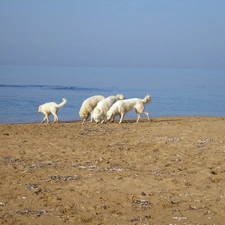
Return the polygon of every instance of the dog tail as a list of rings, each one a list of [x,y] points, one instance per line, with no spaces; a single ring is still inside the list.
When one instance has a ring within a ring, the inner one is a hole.
[[[58,104],[58,106],[56,107],[60,108],[64,106],[67,102],[68,101],[64,98],[61,99],[63,100],[62,103]]]
[[[151,95],[146,95],[146,97],[142,100],[144,104],[145,104],[151,101]]]
[[[125,98],[123,94],[117,94],[116,96],[117,100],[124,100]]]

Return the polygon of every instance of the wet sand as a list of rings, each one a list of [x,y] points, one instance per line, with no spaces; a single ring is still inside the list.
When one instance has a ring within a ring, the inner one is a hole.
[[[0,124],[0,131],[0,224],[101,224],[111,225],[136,224],[178,224],[224,224],[225,216],[225,117],[162,117],[152,118],[151,123],[142,118],[138,124],[132,118],[119,125],[117,120],[111,124],[98,125],[88,122],[81,126],[80,121],[74,122],[61,122],[57,124]]]

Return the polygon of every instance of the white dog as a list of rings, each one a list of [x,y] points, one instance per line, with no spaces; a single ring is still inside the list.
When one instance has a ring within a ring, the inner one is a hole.
[[[98,103],[93,112],[93,118],[97,124],[98,123],[100,122],[102,123],[106,121],[107,112],[109,109],[116,101],[124,99],[124,96],[121,94],[119,94],[115,96],[110,96],[98,102]]]
[[[122,123],[125,114],[133,109],[136,111],[137,117],[137,121],[135,122],[138,122],[140,118],[140,114],[145,114],[150,122],[150,118],[148,113],[144,111],[145,109],[145,104],[151,101],[151,96],[147,95],[144,99],[135,98],[123,100],[118,101],[113,105],[112,106],[107,113],[107,120],[110,121],[114,121],[114,117],[118,115],[120,115],[120,119],[119,123]]]
[[[59,108],[63,107],[66,103],[68,101],[64,98],[61,100],[63,100],[62,103],[58,104],[54,102],[49,102],[39,106],[38,111],[38,113],[43,113],[45,116],[43,120],[42,119],[42,124],[46,119],[48,124],[50,122],[49,120],[49,116],[51,113],[54,117],[54,122],[58,122],[59,120],[57,115],[58,109]]]
[[[79,114],[80,116],[83,120],[82,124],[87,120],[90,114],[91,114],[91,123],[92,121],[92,113],[97,104],[100,100],[105,99],[105,97],[101,95],[97,95],[90,97],[83,101],[83,102],[80,109]]]

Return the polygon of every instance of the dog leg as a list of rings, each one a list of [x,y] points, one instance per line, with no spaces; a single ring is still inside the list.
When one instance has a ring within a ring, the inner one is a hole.
[[[140,112],[146,115],[148,119],[149,122],[150,120],[150,118],[148,113],[146,112]]]
[[[49,117],[47,115],[47,123],[50,123]]]
[[[150,122],[150,118],[148,113],[146,112],[141,112],[143,115],[144,113],[147,117]],[[137,113],[137,117],[138,117],[136,122],[138,122],[140,118],[140,114],[138,111]]]
[[[52,114],[54,117],[54,123],[56,122],[60,122],[59,121],[58,117],[56,113],[52,112]]]
[[[122,113],[121,116],[119,123],[120,124],[121,124],[125,115],[126,114]]]
[[[137,117],[137,122],[136,120],[137,124],[140,118],[140,113],[136,111]]]
[[[59,122],[59,120],[57,116],[55,116],[54,119],[54,123]]]
[[[143,115],[144,113],[147,117],[150,122],[150,118],[148,112],[143,112]]]
[[[49,120],[47,115],[45,115],[44,119],[42,121],[43,124],[46,119],[48,124],[49,122]]]
[[[93,122],[93,119],[92,114],[91,112],[91,117],[90,122]]]
[[[47,117],[45,116],[41,122],[41,123],[45,123],[43,122],[45,121]]]
[[[102,124],[107,122],[107,117],[105,116],[103,116],[103,119],[101,123]]]

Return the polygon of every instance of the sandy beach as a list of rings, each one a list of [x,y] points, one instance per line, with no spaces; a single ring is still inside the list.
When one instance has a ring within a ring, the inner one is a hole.
[[[158,118],[152,118],[150,122],[142,118],[138,124],[135,119],[125,120],[123,124],[118,124],[118,120],[111,124],[98,125],[94,123],[87,122],[81,126],[81,121],[44,124],[39,123],[31,124],[0,124],[0,131],[0,224],[84,224],[103,225],[145,224],[190,225],[197,224],[224,224],[225,216],[225,117],[162,117]]]

